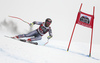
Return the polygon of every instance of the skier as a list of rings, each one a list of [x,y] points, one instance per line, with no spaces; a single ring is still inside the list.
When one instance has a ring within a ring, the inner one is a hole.
[[[39,25],[40,25],[39,28],[33,31],[28,33],[29,34],[22,34],[11,38],[17,38],[17,39],[25,37],[30,37],[34,36],[34,38],[30,38],[25,41],[30,42],[38,40],[41,40],[43,35],[47,33],[48,32],[49,32],[49,36],[46,38],[48,39],[52,38],[52,31],[50,25],[52,22],[53,21],[49,18],[48,18],[44,21],[46,22],[42,22],[34,21],[28,25],[32,26],[31,27],[36,24]]]

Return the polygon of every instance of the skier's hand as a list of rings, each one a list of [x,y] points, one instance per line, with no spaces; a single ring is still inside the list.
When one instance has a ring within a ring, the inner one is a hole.
[[[48,36],[47,39],[53,38],[52,37],[52,36]]]
[[[31,28],[34,24],[35,23],[33,23],[28,24],[30,25]]]

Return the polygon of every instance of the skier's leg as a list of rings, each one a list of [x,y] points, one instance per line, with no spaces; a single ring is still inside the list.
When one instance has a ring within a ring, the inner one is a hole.
[[[29,37],[33,36],[38,32],[35,30],[27,34],[22,34],[15,37],[18,38]]]
[[[33,41],[41,40],[42,38],[42,36],[40,36],[36,37],[27,39],[28,42]]]
[[[37,42],[34,42],[34,41],[41,40],[42,39],[42,36],[39,36],[34,38],[30,38],[25,41],[31,43],[32,44],[38,45],[38,43]],[[33,42],[32,41],[33,41]]]
[[[26,36],[24,37],[28,37],[35,36],[37,34],[37,30],[35,30],[27,34],[23,34]]]

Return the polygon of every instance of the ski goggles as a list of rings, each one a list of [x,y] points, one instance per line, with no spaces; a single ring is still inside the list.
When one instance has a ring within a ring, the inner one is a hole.
[[[52,21],[46,21],[46,23],[51,24]]]
[[[51,23],[52,21],[53,20],[48,20],[45,22],[47,22]]]

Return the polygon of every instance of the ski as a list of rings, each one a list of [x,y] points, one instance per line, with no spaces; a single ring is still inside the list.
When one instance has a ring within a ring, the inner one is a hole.
[[[30,43],[31,44],[38,45],[38,43],[36,42],[31,42],[33,41],[28,42],[24,39],[17,39],[7,36],[5,36],[5,37],[17,40],[23,42]]]

